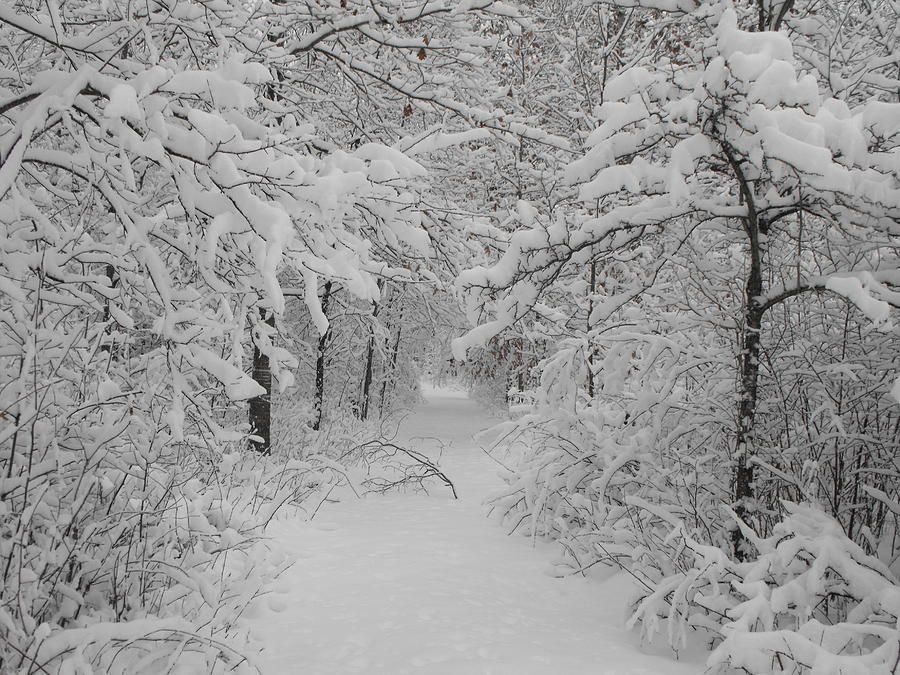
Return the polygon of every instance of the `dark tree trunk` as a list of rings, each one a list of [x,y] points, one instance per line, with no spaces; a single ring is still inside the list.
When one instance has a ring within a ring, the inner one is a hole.
[[[520,337],[513,341],[512,349],[516,351],[516,355],[513,361],[516,367],[515,376],[515,384],[516,390],[520,396],[519,402],[521,402],[521,394],[524,389],[524,372],[525,366],[524,343],[524,337]]]
[[[368,418],[371,395],[371,387],[373,376],[373,372],[375,348],[375,329],[374,322],[378,315],[380,306],[376,303],[373,303],[372,320],[373,324],[370,328],[366,354],[366,364],[360,402],[360,419],[365,420]]]
[[[744,521],[753,510],[752,502],[755,496],[753,458],[756,452],[754,426],[758,395],[758,383],[762,313],[758,298],[762,293],[761,272],[752,265],[746,286],[746,306],[740,357],[740,392],[736,441],[734,479],[734,511]],[[734,529],[732,538],[736,557],[742,561],[746,556],[743,533],[738,529]]]
[[[105,267],[105,273],[110,283],[110,288],[115,288],[118,283],[118,276],[115,267],[108,263]],[[104,323],[108,323],[111,317],[110,304],[111,300],[107,300],[104,307],[103,319]],[[111,354],[112,350],[112,342],[108,337],[101,345],[101,350]],[[106,331],[107,337],[111,331],[111,327],[107,325]]]
[[[251,440],[250,447],[255,451],[268,456],[271,452],[271,404],[272,378],[269,358],[259,350],[254,343],[252,370],[252,379],[265,390],[265,394],[251,399],[249,403],[249,419],[251,434],[260,440]],[[270,83],[266,89],[266,97],[272,101],[279,100],[279,96],[274,83]],[[275,327],[274,313],[267,318],[264,309],[260,308],[260,316],[268,326]],[[268,39],[274,42],[283,42],[283,32],[277,34],[273,33],[267,35]],[[275,74],[278,82],[283,81],[283,73],[277,69]],[[274,0],[276,4],[281,4],[282,0]]]
[[[596,261],[592,260],[590,264],[590,283],[589,287],[590,295],[588,302],[588,310],[586,324],[586,330],[589,334],[591,328],[590,317],[593,311],[593,296],[596,291]],[[588,397],[592,402],[594,398],[595,390],[593,368],[594,362],[592,345],[588,344],[587,349],[587,360],[588,374],[587,381]]]
[[[756,211],[751,185],[744,175],[740,163],[732,154],[729,147],[725,144],[724,149],[739,185],[742,203],[747,207],[747,216],[742,219],[749,246],[749,269],[745,286],[744,309],[744,322],[740,338],[738,415],[734,459],[733,491],[734,511],[739,518],[746,522],[755,509],[754,465],[753,460],[756,453],[755,434],[755,415],[757,409],[762,320],[765,310],[761,298],[763,290],[763,256],[761,235],[768,235],[768,225]],[[745,560],[749,553],[743,533],[737,526],[732,532],[732,543],[737,560]]]
[[[251,440],[251,448],[257,452],[266,455],[271,453],[271,403],[272,379],[269,358],[254,344],[252,371],[252,379],[265,389],[265,394],[251,399],[249,403],[249,418],[251,434],[260,440]],[[265,310],[260,309],[261,316],[267,325],[274,327],[274,316],[265,317]]]
[[[321,426],[324,405],[325,387],[326,348],[331,334],[330,326],[321,336],[318,341],[315,380],[314,413],[313,430],[319,430]],[[332,282],[328,281],[324,283],[321,303],[323,314],[327,317],[332,288]]]
[[[402,305],[397,319],[398,325],[393,347],[390,354],[389,365],[384,371],[380,394],[380,415],[383,417],[386,405],[387,390],[388,382],[393,378],[397,362],[402,331],[403,309]]]
[[[785,18],[794,6],[794,0],[785,0],[782,2],[764,2],[758,1],[757,18],[757,30],[761,32],[764,31],[779,31]]]

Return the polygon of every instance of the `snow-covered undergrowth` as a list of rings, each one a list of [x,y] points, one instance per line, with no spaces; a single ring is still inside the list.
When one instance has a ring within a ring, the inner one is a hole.
[[[0,672],[65,673],[256,672],[253,656],[258,646],[250,640],[247,621],[266,604],[266,596],[288,563],[266,536],[266,527],[281,509],[298,518],[313,518],[337,485],[383,489],[385,476],[392,476],[393,487],[420,486],[443,475],[428,458],[401,452],[376,424],[346,423],[316,434],[301,424],[267,456],[246,450],[241,436],[216,427],[213,413],[180,421],[181,438],[174,438],[168,425],[167,399],[154,390],[153,376],[139,383],[151,393],[122,387],[122,371],[114,367],[113,377],[103,376],[91,398],[77,402],[78,390],[59,385],[53,401],[32,411],[34,427],[6,446],[16,452],[2,457],[0,487]],[[394,461],[398,453],[407,461]]]
[[[900,585],[891,570],[846,537],[839,523],[814,506],[785,503],[786,515],[769,537],[759,537],[741,522],[740,526],[758,554],[746,562],[734,562],[720,548],[698,542],[686,534],[683,523],[672,520],[667,537],[653,550],[636,551],[631,569],[639,575],[644,589],[633,604],[629,625],[641,624],[642,634],[649,639],[662,631],[675,649],[685,644],[690,629],[707,632],[717,645],[706,663],[712,672],[808,672],[834,674],[895,672],[900,644]]]
[[[443,446],[439,439],[430,439],[437,448],[428,454],[416,448],[414,444],[398,440],[398,428],[408,412],[399,412],[380,420],[361,421],[351,417],[335,421],[320,432],[305,431],[309,439],[308,445],[317,448],[318,460],[326,462],[344,479],[339,483],[348,485],[359,495],[365,492],[415,491],[420,492],[435,488],[448,491],[455,497],[455,486],[439,465]]]
[[[247,452],[221,453],[219,448],[199,448],[164,441],[127,413],[125,400],[90,406],[84,421],[47,440],[47,448],[10,467],[2,483],[3,498],[0,507],[0,672],[63,673],[256,672],[246,657],[254,652],[245,629],[244,615],[254,611],[286,564],[264,537],[264,529],[278,508],[313,499],[341,476],[323,461],[264,457]]]
[[[634,580],[636,592],[628,607],[629,623],[646,641],[661,640],[679,654],[698,642],[713,649],[708,661],[710,672],[881,673],[895,672],[900,642],[900,585],[890,563],[897,560],[895,520],[873,516],[895,498],[869,485],[855,488],[856,501],[829,514],[825,509],[845,498],[839,490],[849,489],[831,463],[846,459],[851,453],[820,454],[818,465],[795,470],[790,451],[775,452],[765,461],[776,477],[763,474],[757,481],[760,493],[751,527],[739,521],[730,508],[731,464],[724,453],[730,445],[726,423],[712,415],[694,414],[686,418],[683,410],[719,410],[722,381],[713,368],[701,371],[706,390],[682,388],[665,376],[667,360],[631,341],[632,359],[606,360],[632,372],[627,384],[610,368],[591,406],[577,396],[578,349],[562,351],[546,363],[534,409],[508,425],[496,452],[506,447],[507,486],[490,500],[494,514],[515,531],[560,542],[565,554],[557,569],[568,575],[606,566],[622,569]],[[735,527],[743,531],[743,560],[732,555]],[[860,471],[859,476],[890,475],[890,463],[877,472]],[[857,465],[881,461],[871,450]],[[837,385],[824,376],[819,384],[826,389]],[[777,428],[773,426],[772,445],[776,448]],[[862,511],[871,517],[859,524]]]
[[[171,355],[164,347],[147,348],[135,343],[122,343],[105,322],[64,322],[66,310],[46,304],[40,318],[55,329],[17,323],[32,349],[20,359],[0,359],[10,385],[0,389],[0,408],[6,411],[0,444],[0,673],[119,673],[256,672],[245,620],[257,610],[286,564],[265,536],[265,527],[280,508],[296,506],[311,511],[343,476],[339,466],[311,451],[302,456],[292,450],[265,456],[245,450],[245,433],[225,419],[241,408],[227,401],[202,370],[182,362],[179,370],[169,370]],[[170,390],[190,382],[184,405],[174,405]]]
[[[714,648],[707,662],[711,672],[783,672],[835,674],[895,672],[900,644],[900,587],[895,572],[846,536],[840,523],[813,505],[783,502],[783,516],[764,538],[739,521],[726,506],[727,473],[719,482],[710,479],[722,470],[710,457],[685,458],[678,468],[646,450],[649,433],[646,429],[619,437],[588,423],[589,417],[556,413],[552,418],[534,415],[521,419],[506,438],[518,456],[507,478],[508,487],[491,500],[494,513],[523,534],[559,540],[571,573],[583,573],[596,565],[620,567],[634,579],[637,591],[629,606],[629,626],[639,628],[643,640],[663,639],[677,653],[699,639]],[[740,527],[753,551],[744,562],[729,556],[729,527]]]

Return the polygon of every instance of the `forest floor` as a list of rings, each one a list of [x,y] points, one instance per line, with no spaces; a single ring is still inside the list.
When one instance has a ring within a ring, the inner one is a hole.
[[[455,501],[444,486],[433,484],[429,494],[401,493],[346,498],[325,505],[311,522],[284,519],[272,525],[271,535],[296,562],[284,577],[283,611],[258,618],[255,633],[266,645],[259,664],[264,675],[397,675],[410,674],[445,675],[693,675],[704,670],[700,662],[677,662],[669,654],[655,655],[640,648],[637,636],[623,627],[625,600],[631,588],[627,580],[619,575],[602,582],[579,577],[555,578],[551,561],[559,554],[554,545],[512,535],[485,515],[484,498],[502,486],[495,463],[472,438],[475,433],[499,422],[461,392],[429,389],[426,401],[401,424],[400,439],[416,448],[436,453],[438,438],[445,446],[440,464],[456,486],[460,498]]]

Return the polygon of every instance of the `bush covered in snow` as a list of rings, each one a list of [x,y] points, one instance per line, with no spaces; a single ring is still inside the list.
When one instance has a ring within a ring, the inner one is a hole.
[[[0,523],[0,566],[4,570],[0,593],[0,669],[4,672],[93,672],[130,673],[189,672],[252,672],[246,658],[251,652],[244,615],[262,602],[285,564],[264,536],[264,528],[279,506],[302,501],[322,491],[336,476],[313,461],[278,461],[239,451],[228,454],[161,442],[166,434],[126,423],[124,401],[96,408],[85,416],[92,430],[76,425],[53,439],[49,448],[34,451],[31,472],[26,461],[17,464],[5,480]],[[84,447],[73,438],[106,440],[116,430],[123,442]]]
[[[557,538],[567,554],[558,568],[566,573],[585,573],[596,565],[613,566],[625,571],[637,589],[629,613],[629,625],[639,628],[644,640],[664,639],[677,653],[699,639],[715,648],[708,661],[711,672],[806,672],[836,674],[893,672],[900,643],[900,586],[894,571],[847,537],[841,524],[818,507],[783,502],[783,516],[763,538],[721,506],[728,501],[723,486],[705,482],[716,468],[712,459],[697,458],[675,469],[656,468],[646,453],[626,451],[604,457],[602,444],[584,416],[568,418],[558,412],[552,421],[533,426],[531,434],[510,444],[510,459],[518,458],[507,478],[510,487],[492,500],[491,506],[512,528],[530,536]],[[729,527],[740,527],[754,552],[740,562],[729,553]],[[638,434],[634,448],[640,448],[647,435]]]
[[[687,535],[682,522],[672,522],[670,533],[657,549],[656,560],[667,559],[669,564],[655,569],[639,564],[647,552],[637,550],[633,567],[644,588],[633,604],[630,624],[640,624],[643,635],[650,640],[661,629],[674,648],[685,646],[689,628],[708,633],[717,645],[708,660],[710,672],[810,672],[823,675],[894,672],[900,656],[900,584],[891,570],[846,537],[839,523],[815,507],[785,503],[786,517],[776,525],[771,536],[762,539],[740,522],[757,553],[753,560],[735,563],[717,547],[702,544]]]

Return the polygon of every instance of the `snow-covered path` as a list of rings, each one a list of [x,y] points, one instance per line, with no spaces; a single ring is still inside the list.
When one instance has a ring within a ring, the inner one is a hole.
[[[258,626],[267,646],[260,664],[266,675],[314,675],[341,674],[402,675],[408,673],[435,675],[606,675],[698,673],[701,668],[640,652],[635,637],[622,629],[623,583],[619,578],[602,584],[579,578],[556,579],[546,573],[556,549],[519,536],[507,537],[504,530],[483,515],[482,499],[499,485],[495,465],[472,439],[474,433],[495,423],[477,404],[455,392],[429,391],[428,400],[400,428],[405,439],[431,435],[448,443],[441,465],[456,485],[460,499],[454,500],[436,484],[429,495],[411,494],[372,495],[360,501],[354,498],[324,507],[311,523],[277,522],[271,531],[282,546],[299,560],[287,574],[286,610],[266,617]],[[428,447],[429,441],[419,441],[417,447]]]

